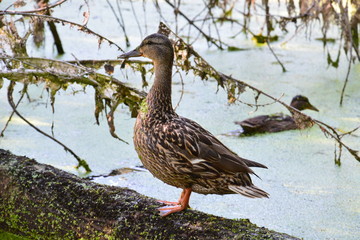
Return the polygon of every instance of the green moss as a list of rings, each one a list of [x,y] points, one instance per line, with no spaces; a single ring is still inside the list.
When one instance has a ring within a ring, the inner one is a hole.
[[[260,228],[253,224],[248,219],[232,220],[206,214],[192,210],[188,210],[163,218],[158,215],[156,208],[161,205],[154,199],[148,198],[128,189],[101,185],[86,180],[46,165],[39,164],[26,158],[20,157],[10,160],[9,164],[2,162],[4,153],[0,148],[0,200],[0,227],[9,232],[24,235],[32,239],[132,239],[136,236],[141,239],[197,239],[227,239],[231,238],[244,239],[295,239],[285,234],[281,234],[264,228]],[[7,153],[6,160],[12,156]]]
[[[11,233],[5,232],[0,229],[0,239],[3,240],[27,240],[29,239],[22,236],[16,235]]]
[[[146,99],[143,99],[143,100],[140,105],[140,112],[142,113],[146,113],[144,114],[148,113],[148,105]]]

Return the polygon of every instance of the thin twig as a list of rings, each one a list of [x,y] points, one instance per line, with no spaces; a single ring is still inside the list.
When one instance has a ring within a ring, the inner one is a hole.
[[[107,114],[106,114],[108,126],[109,126],[109,131],[112,137],[113,137],[127,144],[129,144],[129,143],[118,136],[115,132],[114,115],[115,111],[118,106],[123,100],[121,98],[115,101],[110,101],[112,102],[110,108],[110,112]]]
[[[320,126],[321,130],[324,131],[335,140],[339,145],[344,147],[348,150],[351,155],[353,155],[356,160],[360,162],[360,156],[358,155],[358,151],[352,149],[345,144],[341,141],[342,136],[339,135],[334,128],[323,122],[315,119],[311,119],[319,126]],[[321,125],[326,126],[326,129],[322,127],[321,126]],[[330,129],[331,131],[331,132],[329,131]]]
[[[184,93],[184,83],[183,78],[178,68],[176,72],[180,77],[181,83],[181,94],[179,99],[175,107],[174,108],[175,111],[180,104],[182,100]]]
[[[59,55],[61,55],[65,53],[65,52],[63,48],[59,33],[58,32],[55,24],[54,21],[47,21],[47,23],[51,32],[53,36],[54,42],[57,49]],[[50,10],[46,10],[45,14],[43,15],[51,16],[51,14]]]
[[[268,16],[275,19],[276,21],[276,17],[287,20],[292,22],[298,19],[308,18],[312,17],[316,17],[316,15],[311,13],[311,11],[315,8],[318,3],[318,1],[314,1],[313,3],[305,12],[300,14],[296,16],[286,16],[273,14],[267,13],[263,14],[255,13],[251,13],[251,15],[265,17],[263,16]],[[257,3],[255,3],[257,8],[258,8],[266,12],[266,10],[261,4]],[[236,11],[245,16],[250,15],[238,10]]]
[[[11,7],[12,5],[5,10],[4,11],[0,10],[0,14],[3,13],[16,13],[20,14],[27,13],[33,13],[45,11],[60,5],[67,1],[68,0],[59,0],[59,1],[52,5],[48,5],[45,7],[40,8],[32,10],[24,11],[8,11],[7,9]]]
[[[38,70],[28,69],[24,70],[23,69],[24,73],[20,73],[16,71],[9,70],[0,72],[0,77],[10,77],[16,74],[29,74],[35,76],[42,76],[48,74],[55,77],[59,81],[61,78],[66,79],[66,82],[76,82],[84,84],[88,84],[95,87],[99,86],[101,84],[100,80],[103,81],[114,84],[121,87],[125,87],[135,94],[144,97],[144,92],[141,92],[134,88],[128,86],[124,83],[117,79],[113,77],[105,76],[81,65],[70,64],[73,63],[77,63],[77,61],[69,61],[69,62],[50,59],[42,58],[19,57],[15,58],[5,55],[0,55],[0,59],[9,59],[20,62],[26,66],[27,65]],[[31,60],[36,62],[40,61],[44,61],[49,63],[50,66],[56,63],[63,64],[69,68],[75,68],[81,72],[77,75],[65,73],[62,74],[58,72],[47,71],[35,64],[31,64]],[[127,60],[128,64],[152,64],[152,62],[146,61],[133,61]],[[83,61],[78,61],[82,64],[88,64],[86,63],[93,60],[85,60]],[[89,78],[89,74],[93,74],[93,78]],[[111,61],[117,62],[120,60],[108,60]],[[98,60],[101,62],[103,60]],[[93,61],[96,63],[98,61]]]
[[[8,125],[12,119],[12,118],[15,113],[16,112],[12,111],[3,129],[0,134],[0,137],[4,137],[4,133]],[[20,97],[18,101],[15,106],[15,108],[17,108],[22,100],[26,93],[26,90],[28,85],[26,84],[25,83]]]
[[[273,50],[270,43],[269,38],[268,36],[266,40],[267,44],[267,45],[271,52],[273,54],[277,61],[280,65],[281,67],[283,72],[286,72],[287,71],[283,64],[280,60],[277,55]]]
[[[8,101],[10,105],[15,113],[19,117],[30,126],[36,130],[36,131],[49,138],[60,145],[67,151],[77,159],[78,163],[77,169],[78,168],[83,166],[86,171],[87,172],[91,172],[91,170],[89,166],[86,161],[82,159],[69,148],[61,142],[55,138],[44,132],[38,128],[30,122],[25,118],[17,111],[16,106],[14,103],[12,94],[14,89],[15,83],[14,81],[11,81],[8,88]]]
[[[276,98],[263,91],[244,82],[222,73],[218,71],[212,66],[195,51],[192,47],[187,44],[177,35],[169,28],[163,23],[161,22],[162,28],[167,28],[169,32],[171,32],[178,40],[182,44],[186,47],[190,54],[199,59],[199,61],[201,64],[200,68],[207,69],[207,73],[203,73],[210,75],[207,77],[214,77],[218,81],[219,85],[223,86],[226,81],[235,82],[240,85],[245,86],[260,94],[264,95],[269,98],[281,104],[292,112],[297,114],[307,121],[312,123],[318,125],[324,133],[332,137],[335,141],[339,143],[339,145],[346,148],[349,152],[356,160],[360,162],[360,157],[358,151],[350,148],[345,143],[341,141],[341,137],[334,128],[325,123],[318,120],[314,119],[298,110],[290,106]],[[193,67],[189,69],[200,71]],[[186,67],[189,68],[189,66]]]
[[[353,50],[353,46],[352,33],[350,27],[351,26],[348,18],[347,6],[345,10],[344,8],[341,1],[339,4],[339,6],[342,14],[341,18],[343,22],[344,27],[346,28],[345,33],[348,39],[347,40],[350,41],[350,48],[349,53],[350,51],[349,63],[347,72],[343,87],[341,92],[340,101],[340,106],[342,106],[346,87],[348,82],[349,75],[351,70],[352,60],[353,54],[352,56]],[[346,41],[346,37],[345,40]]]
[[[343,86],[341,93],[340,100],[340,105],[341,107],[343,103],[343,99],[344,97],[345,91],[348,81],[351,69],[352,62],[351,58],[352,60],[352,49],[350,49],[350,59],[349,59],[347,72]]]
[[[169,5],[175,10],[183,17],[188,21],[188,23],[195,27],[205,38],[208,41],[212,43],[217,47],[222,50],[223,50],[223,47],[217,43],[217,41],[215,39],[208,35],[191,20],[181,11],[180,12],[179,8],[176,8],[176,6],[168,0],[165,0],[165,2]],[[223,44],[225,43],[220,42]]]
[[[70,21],[51,16],[38,14],[28,13],[21,13],[6,11],[2,11],[0,12],[0,16],[3,15],[16,15],[33,17],[37,17],[41,18],[45,21],[58,21],[62,23],[71,25],[79,27],[78,28],[78,30],[86,33],[91,34],[98,37],[99,39],[99,47],[103,39],[104,40],[108,42],[108,43],[116,46],[120,51],[124,52],[124,50],[118,45],[114,42],[103,36],[80,24]]]
[[[122,14],[121,9],[119,6],[119,2],[118,0],[116,1],[119,14],[120,18],[118,17],[117,13],[116,13],[114,8],[110,2],[109,0],[106,0],[116,19],[118,23],[124,34],[125,38],[126,46],[129,47],[130,45],[130,44],[126,31],[124,21]]]
[[[351,135],[356,131],[360,129],[360,126],[359,126],[355,128],[354,129],[341,134],[341,137],[347,135]]]
[[[89,0],[84,0],[85,3],[87,7],[87,12],[84,12],[83,14],[84,18],[83,23],[82,25],[85,26],[87,26],[88,20],[89,22],[90,14],[90,7],[88,1]]]
[[[210,7],[208,12],[210,16],[212,23],[213,24],[208,26],[211,27],[213,25],[215,29],[220,45],[221,49],[222,47],[221,35],[220,33],[217,25],[213,14],[211,10],[211,9]]]
[[[253,111],[258,111],[256,110],[260,107],[264,107],[269,106],[277,102],[278,101],[272,101],[268,103],[261,104],[257,103],[257,100],[255,104],[249,103],[242,101],[241,100],[237,98],[236,101],[241,103],[250,107],[255,107],[255,110]],[[279,100],[284,96],[284,95],[285,94],[281,94],[281,96],[276,99]]]
[[[143,36],[140,23],[137,16],[133,3],[133,2],[132,0],[128,0],[130,1],[130,3],[132,10],[136,23],[137,23],[141,38],[143,38]]]

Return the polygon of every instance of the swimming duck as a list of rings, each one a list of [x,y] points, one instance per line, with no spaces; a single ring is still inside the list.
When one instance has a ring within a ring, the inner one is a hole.
[[[188,208],[190,196],[192,192],[204,194],[233,194],[237,193],[252,198],[269,197],[266,192],[253,185],[250,174],[255,174],[250,167],[266,168],[266,166],[256,162],[242,158],[221,143],[217,138],[194,121],[176,114],[172,106],[171,92],[172,72],[174,53],[171,41],[164,35],[156,33],[146,37],[136,49],[118,57],[124,59],[141,56],[149,58],[153,61],[155,74],[154,82],[146,98],[141,105],[134,128],[134,145],[140,159],[145,167],[157,178],[170,185],[183,189],[180,199],[176,202],[160,201],[167,206],[158,208],[162,217]]]
[[[241,121],[237,121],[234,123],[241,126],[243,130],[236,131],[236,134],[231,135],[250,135],[260,133],[265,133],[269,132],[270,133],[283,131],[290,130],[299,129],[292,116],[281,114],[283,113],[278,113],[270,115],[262,115]],[[291,100],[290,106],[299,110],[300,111],[307,109],[315,111],[320,111],[310,103],[308,98],[301,95],[297,95]]]

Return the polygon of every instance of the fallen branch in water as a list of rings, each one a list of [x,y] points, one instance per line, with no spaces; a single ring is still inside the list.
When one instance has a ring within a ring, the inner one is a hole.
[[[69,152],[72,155],[77,159],[78,163],[77,168],[83,167],[86,171],[88,173],[92,171],[86,161],[80,158],[77,154],[64,144],[55,138],[46,133],[38,128],[30,122],[17,111],[16,106],[13,100],[13,96],[12,96],[15,84],[15,82],[11,81],[9,86],[8,88],[8,92],[7,97],[8,95],[8,101],[14,113],[30,126],[38,132],[54,141],[63,147],[65,151]]]
[[[89,60],[79,60],[68,62],[41,58],[15,57],[1,55],[0,58],[4,63],[4,70],[0,73],[0,77],[4,77],[14,81],[21,82],[27,84],[43,82],[51,92],[52,107],[54,102],[54,97],[58,90],[63,89],[73,83],[78,83],[86,86],[89,85],[95,88],[95,117],[97,121],[100,113],[109,107],[110,113],[107,118],[111,135],[116,137],[113,116],[114,111],[119,104],[124,104],[129,107],[130,112],[135,116],[141,100],[145,97],[144,93],[127,86],[123,83],[115,78],[110,73],[107,75],[97,73],[96,70],[104,65],[106,71],[113,71],[113,65],[130,65],[132,69],[141,73],[144,81],[145,75],[151,70],[147,70],[142,66],[149,64],[149,62],[108,60],[97,61]],[[259,96],[263,95],[281,104],[291,111],[298,125],[302,128],[315,124],[319,126],[326,135],[332,137],[339,143],[339,147],[344,147],[353,155],[356,160],[360,161],[360,158],[357,151],[346,145],[342,140],[336,129],[324,123],[312,118],[293,108],[276,98],[244,82],[222,73],[218,71],[210,65],[189,45],[173,32],[165,24],[159,26],[166,33],[172,33],[175,37],[175,41],[174,45],[176,66],[187,72],[191,71],[197,76],[204,80],[211,78],[217,80],[218,85],[227,91],[229,103],[239,101],[239,97],[246,87],[253,90],[256,94],[254,107],[260,106],[257,102]],[[340,160],[335,163],[340,165]],[[26,53],[26,49],[21,50]]]
[[[176,13],[181,15],[184,19],[200,33],[207,41],[213,44],[218,48],[222,50],[223,50],[222,44],[227,46],[227,44],[226,44],[219,39],[216,39],[212,37],[207,34],[190,19],[188,18],[186,14],[185,14],[177,7],[171,2],[169,0],[165,0],[166,3],[173,8]]]
[[[53,4],[46,4],[46,6],[44,7],[39,8],[31,10],[25,11],[10,11],[6,9],[8,9],[14,5],[14,3],[12,4],[7,8],[3,11],[0,11],[0,13],[3,12],[12,13],[16,14],[15,13],[21,14],[22,13],[33,13],[47,11],[53,8],[62,4],[68,0],[60,0]]]
[[[12,118],[15,113],[15,111],[13,110],[8,118],[8,119],[5,124],[5,125],[0,134],[0,137],[4,137],[4,133],[8,125],[12,119]],[[24,84],[23,90],[20,92],[22,92],[20,98],[19,98],[17,103],[15,105],[15,109],[17,108],[24,96],[26,93],[28,84]]]
[[[25,13],[13,11],[0,11],[0,16],[5,15],[18,15],[28,17],[36,17],[41,19],[44,21],[50,21],[59,22],[72,26],[78,27],[78,30],[88,34],[94,35],[94,36],[98,37],[98,46],[100,47],[101,44],[103,40],[107,41],[110,45],[113,45],[117,47],[120,51],[124,52],[122,48],[114,42],[103,36],[95,32],[83,25],[70,21],[55,17],[47,15],[44,15],[32,13]]]
[[[40,58],[20,57],[16,58],[8,56],[0,56],[0,60],[6,61],[9,64],[17,67],[0,72],[0,78],[4,77],[11,80],[8,91],[8,101],[13,110],[13,113],[17,114],[20,118],[37,131],[63,147],[64,149],[72,154],[78,162],[77,168],[82,167],[88,172],[92,171],[84,159],[82,159],[71,149],[57,139],[42,131],[26,119],[16,110],[22,97],[16,105],[13,100],[13,91],[15,82],[23,83],[25,85],[42,82],[45,83],[45,88],[49,89],[51,96],[51,104],[54,110],[55,94],[61,89],[65,88],[71,83],[75,83],[92,86],[95,90],[96,97],[95,100],[95,117],[98,123],[99,114],[103,111],[106,111],[105,105],[109,107],[110,111],[107,118],[110,132],[112,136],[124,142],[115,132],[114,117],[114,112],[119,104],[122,103],[129,107],[130,112],[134,112],[134,116],[138,110],[138,105],[145,96],[144,93],[130,87],[113,77],[95,72],[95,69],[62,61]],[[105,62],[97,62],[98,67],[105,65]],[[135,61],[133,66],[141,65],[141,62]],[[120,65],[123,62],[117,61],[111,63]],[[5,125],[2,135],[6,127]],[[75,63],[80,63],[80,60]],[[88,63],[86,60],[84,63]],[[146,61],[144,64],[148,64]]]
[[[278,98],[274,97],[267,93],[243,81],[234,78],[218,71],[212,66],[199,54],[194,50],[192,46],[187,44],[186,42],[163,23],[160,23],[159,28],[159,32],[169,36],[174,37],[175,60],[178,66],[180,67],[186,72],[192,71],[193,74],[198,76],[204,80],[212,78],[216,80],[219,86],[220,86],[226,90],[228,95],[228,101],[231,103],[235,102],[242,92],[244,92],[246,87],[252,90],[257,94],[255,98],[256,104],[257,106],[257,100],[260,95],[263,95],[284,106],[291,112],[296,123],[301,130],[316,124],[324,132],[325,136],[329,136],[335,140],[339,144],[339,148],[344,147],[356,160],[360,162],[359,152],[351,148],[342,141],[342,135],[333,127],[321,121],[314,119],[309,116],[285,103]],[[341,163],[340,158],[337,156],[336,164],[340,165]]]
[[[253,224],[247,219],[232,220],[207,214],[193,210],[189,210],[166,217],[160,217],[155,209],[161,205],[154,199],[142,195],[130,189],[98,184],[78,177],[74,175],[45,164],[39,164],[35,160],[14,155],[7,151],[0,149],[0,229],[32,239],[138,239],[184,239],[271,239],[279,240],[284,239],[292,240],[299,239],[289,235],[273,231]]]

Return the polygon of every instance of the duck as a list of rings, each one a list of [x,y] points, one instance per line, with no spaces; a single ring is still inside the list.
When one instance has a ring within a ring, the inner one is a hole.
[[[268,168],[263,164],[240,157],[221,142],[212,134],[194,121],[178,115],[174,110],[172,106],[171,88],[172,82],[172,70],[174,58],[174,51],[172,43],[166,35],[155,33],[146,37],[136,49],[118,56],[124,60],[134,57],[145,57],[152,60],[154,68],[154,81],[146,97],[141,104],[134,127],[134,135],[133,140],[136,151],[143,165],[153,176],[170,185],[182,189],[181,195],[178,201],[173,202],[165,201],[160,201],[164,206],[157,209],[162,217],[173,213],[182,211],[188,208],[191,192],[203,194],[239,194],[251,198],[268,198],[269,194],[256,186],[252,182],[251,175],[257,176],[251,167]]]
[[[280,132],[282,131],[299,129],[298,125],[296,124],[294,119],[292,116],[281,113],[276,113],[269,115],[262,115],[240,121],[235,121],[234,123],[241,126],[242,129],[233,131],[230,135],[235,135],[240,136],[245,135],[252,135],[262,133],[269,133]],[[308,98],[302,95],[297,95],[291,100],[290,106],[300,111],[307,110],[305,109],[316,111],[320,111],[316,107],[311,104]]]

